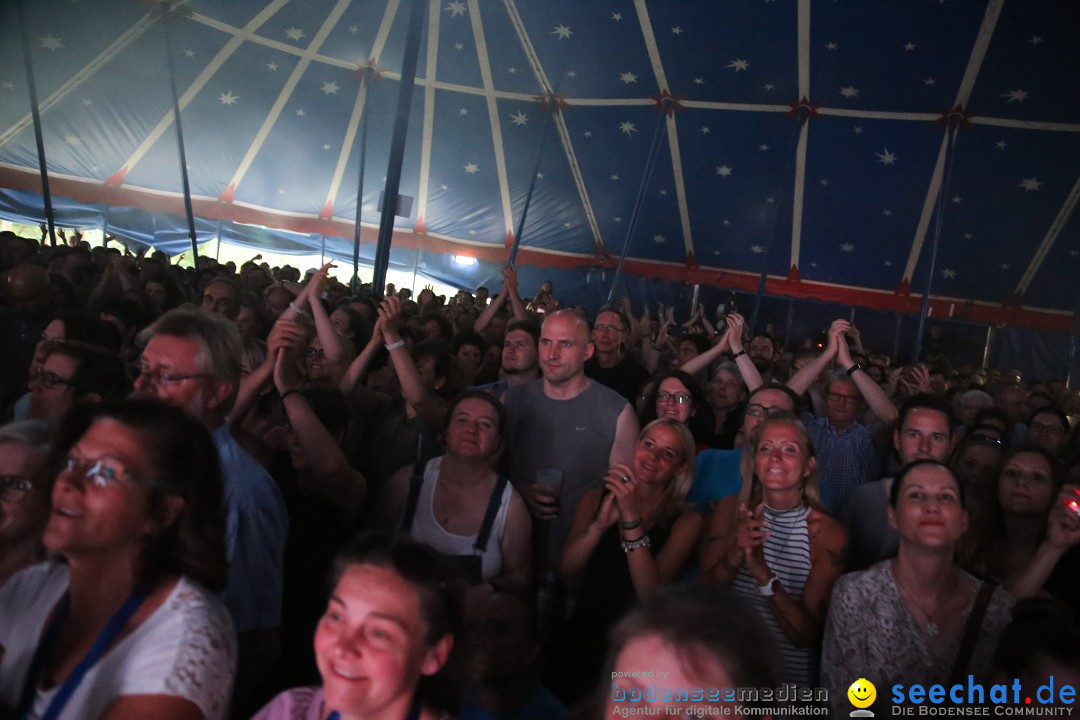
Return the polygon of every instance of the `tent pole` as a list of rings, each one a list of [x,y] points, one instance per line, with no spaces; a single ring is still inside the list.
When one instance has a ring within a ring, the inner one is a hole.
[[[405,146],[419,54],[422,28],[427,5],[426,0],[412,0],[400,81],[397,110],[389,155],[383,204],[374,264],[373,290],[376,297],[381,297],[384,291],[393,233]]]
[[[784,335],[784,344],[787,345],[789,341],[793,322],[794,312],[794,298],[789,296],[789,300]]]
[[[550,129],[554,124],[553,120],[555,113],[560,109],[554,95],[549,101],[551,106],[543,128],[529,185],[522,209],[522,213],[519,220],[507,264],[513,266],[514,264],[523,233],[527,214],[534,191],[543,156],[543,150],[546,144]]]
[[[26,23],[23,0],[18,0],[16,7],[21,32],[27,83],[30,98],[32,115],[38,157],[42,188],[43,201],[48,233],[51,247],[56,247],[56,238],[53,207],[51,201],[51,197],[40,112],[33,70],[31,48],[29,38],[29,31]]]
[[[365,93],[363,113],[361,119],[360,135],[358,184],[356,205],[354,235],[353,260],[352,264],[353,272],[350,284],[352,295],[358,295],[360,283],[358,272],[361,231],[364,182],[364,172],[366,160],[367,132],[368,128],[367,81],[371,73],[371,68],[365,68],[361,78],[361,85],[360,92]],[[325,249],[325,235],[322,245]]]
[[[944,177],[938,193],[935,223],[930,261],[928,270],[926,286],[924,290],[921,304],[913,362],[918,362],[921,355],[922,344],[929,307],[929,303],[942,231],[945,208],[944,200],[947,194],[951,179],[958,133],[958,118],[951,114],[947,131],[951,136],[948,142]]]
[[[985,368],[988,366],[994,332],[994,326],[987,325],[986,339],[984,345],[981,367]],[[1076,314],[1074,312],[1073,339],[1075,341],[1076,324],[1077,320]],[[1072,357],[1072,350],[1070,350],[1070,375],[1071,377]],[[1068,378],[1067,380],[1067,388],[1069,385]]]
[[[173,107],[176,137],[185,209],[191,246],[193,266],[198,267],[197,235],[195,227],[189,180],[187,169],[186,153],[184,144],[175,68],[173,57],[171,34],[169,30],[169,13],[177,8],[163,6],[161,20],[165,42],[165,48]]]
[[[692,317],[699,303],[700,293],[700,284],[694,284],[693,287],[691,300],[689,312]]]
[[[630,242],[644,201],[644,197],[655,165],[655,161],[666,124],[666,117],[673,100],[665,96],[661,102],[661,111],[653,137],[644,171],[619,260],[614,273],[612,284],[607,296],[606,305],[613,305],[616,288],[621,278],[621,274]]]
[[[326,237],[323,233],[320,236],[320,267],[325,264]],[[354,266],[354,280],[356,275],[355,264]],[[352,290],[355,295],[355,287]]]

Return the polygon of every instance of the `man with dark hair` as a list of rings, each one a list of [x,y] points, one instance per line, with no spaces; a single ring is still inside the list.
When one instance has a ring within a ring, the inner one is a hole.
[[[541,373],[538,358],[539,327],[531,319],[512,322],[507,328],[502,350],[500,376],[499,380],[479,387],[501,398],[507,387],[522,384],[539,378]]]
[[[220,456],[225,491],[226,529],[226,549],[231,570],[223,596],[239,638],[238,670],[235,697],[242,705],[278,654],[278,634],[281,618],[283,581],[283,560],[288,522],[284,501],[277,486],[266,470],[233,439],[225,420],[235,401],[240,381],[242,345],[236,326],[223,316],[192,309],[177,309],[164,314],[147,332],[150,338],[142,354],[135,386],[138,395],[152,396],[180,408],[201,422],[212,434]]]
[[[860,398],[866,401],[881,427],[888,427],[896,420],[897,412],[883,389],[852,360],[846,338],[853,328],[848,320],[838,319],[830,327],[827,346],[822,354],[801,368],[786,384],[798,394],[803,394],[834,358],[840,365],[825,385],[826,413],[824,417],[815,418],[807,412],[803,419],[816,451],[822,502],[833,517],[841,517],[851,493],[860,485],[880,479],[880,462],[874,441],[874,429],[857,420]]]
[[[592,329],[591,336],[595,351],[585,364],[585,375],[614,390],[624,397],[632,406],[641,387],[649,378],[649,372],[626,353],[626,343],[631,329],[629,321],[622,312],[614,308],[604,306],[598,313]]]
[[[74,341],[52,340],[45,343],[42,348],[42,363],[31,379],[29,386],[31,396],[28,417],[57,419],[63,416],[71,407],[80,402],[97,402],[122,398],[130,393],[131,385],[124,363],[117,355],[94,345]]]
[[[240,289],[231,281],[224,278],[217,278],[208,284],[204,291],[201,301],[201,308],[210,313],[221,315],[235,322],[240,310],[241,298]]]
[[[908,399],[900,409],[898,422],[893,434],[893,444],[901,468],[917,460],[933,460],[943,463],[948,463],[954,445],[953,418],[947,403],[938,395],[920,394]],[[887,523],[887,511],[893,478],[887,478],[862,484],[853,491],[843,519],[851,537],[853,552],[853,569],[865,568],[881,560],[894,557],[899,547],[899,538],[896,531]]]
[[[768,384],[773,378],[775,367],[775,360],[778,355],[776,341],[770,333],[763,331],[757,333],[752,337],[747,349],[748,354],[761,376],[764,383]]]

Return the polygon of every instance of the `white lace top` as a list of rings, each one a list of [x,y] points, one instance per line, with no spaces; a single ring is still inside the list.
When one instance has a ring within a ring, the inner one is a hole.
[[[226,719],[236,662],[236,640],[231,621],[220,599],[192,581],[182,578],[162,605],[133,632],[117,643],[89,670],[61,714],[61,720],[99,718],[118,697],[137,695],[168,695],[188,699],[200,708],[206,720]],[[0,590],[0,704],[12,708],[17,705],[31,660],[49,614],[69,586],[67,567],[57,563],[43,563],[29,568],[12,577]],[[38,691],[29,717],[36,719],[43,714],[60,686]]]

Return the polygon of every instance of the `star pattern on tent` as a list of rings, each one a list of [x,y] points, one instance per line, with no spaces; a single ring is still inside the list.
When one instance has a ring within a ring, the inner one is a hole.
[[[893,265],[892,261],[887,260],[885,261],[884,262],[884,266],[889,267],[890,267]]]
[[[671,33],[675,35],[680,35],[684,32],[682,28],[680,26],[676,26],[671,28]]]
[[[321,89],[326,95],[336,94],[340,88],[333,80],[328,82],[324,82]]]
[[[269,62],[266,66],[268,70],[275,71],[278,69],[278,65],[273,62]]]
[[[566,72],[566,77],[572,79],[576,78],[577,74],[576,71],[571,70]]]
[[[964,239],[968,239],[969,240],[974,238],[973,234],[969,232],[965,232],[963,235]]]
[[[1002,263],[1001,265],[1001,269],[1004,270],[1010,270],[1011,266],[1010,265],[1006,263]]]
[[[621,223],[622,222],[622,218],[619,216],[615,216],[614,218],[613,216],[613,221],[617,223]]]
[[[460,51],[464,49],[464,44],[460,42],[455,42],[453,46],[455,50],[456,50]]]
[[[839,94],[846,98],[852,98],[857,97],[859,93],[859,89],[852,86],[843,87],[839,90]]]
[[[750,246],[750,251],[755,254],[763,254],[765,251],[765,247],[761,245],[755,245]]]
[[[1002,93],[1001,96],[1007,98],[1008,103],[1025,101],[1029,96],[1028,92],[1022,89],[1018,89]]]
[[[332,147],[328,144],[324,144],[323,143],[322,148],[325,151],[329,151],[331,148]]]
[[[624,72],[620,74],[620,79],[623,83],[628,84],[635,83],[637,80],[637,76],[630,72]]]
[[[611,19],[618,22],[622,20],[622,14],[617,12],[613,12],[611,15]]]
[[[219,95],[219,99],[222,104],[228,106],[234,105],[240,96],[233,95],[231,89],[227,92]]]
[[[50,34],[39,38],[40,43],[42,48],[52,51],[55,51],[64,48],[63,40],[53,36]]]
[[[1072,257],[1076,257],[1080,254],[1080,250],[1072,249],[1073,250],[1069,250],[1069,255]]]
[[[668,195],[667,194],[667,190],[665,189],[660,189],[659,191],[659,195],[664,196]]]
[[[441,184],[439,187],[440,189],[444,191],[449,190],[449,186],[445,184]]]
[[[731,225],[731,221],[728,219],[725,219],[721,221],[724,226],[729,226]]]
[[[1034,45],[1037,45],[1042,43],[1044,39],[1042,35],[1032,35],[1032,37],[1028,39],[1028,42]]]
[[[954,204],[958,204],[962,203],[962,197],[958,196],[954,196],[951,200]]]
[[[285,31],[287,38],[291,40],[298,41],[305,37],[305,34],[303,30],[294,26],[293,26]]]
[[[758,150],[762,152],[768,152],[770,148],[771,147],[764,143],[758,146]]]
[[[465,172],[469,174],[477,174],[479,169],[475,163],[469,163],[464,166]]]
[[[768,197],[767,196],[766,201],[768,204],[774,204],[775,202],[775,198],[773,197]]]
[[[698,77],[693,79],[693,83],[696,85],[703,85],[705,81],[704,80],[703,78]]]
[[[1018,186],[1023,188],[1027,191],[1038,191],[1043,183],[1033,176],[1032,178],[1023,178]]]
[[[819,182],[822,186],[826,186],[829,185],[829,181],[827,178],[823,178],[819,180]]]
[[[727,66],[727,68],[733,68],[735,72],[744,71],[748,70],[749,66],[749,62],[743,59],[737,58],[732,60],[731,60]]]
[[[863,134],[864,130],[861,126],[855,126],[852,131],[856,134]]]
[[[666,238],[662,235],[658,234],[653,236],[653,241],[658,244],[662,244],[666,242]]]
[[[699,131],[703,134],[709,134],[711,133],[711,129],[707,126],[702,126]]]
[[[775,89],[775,85],[768,83],[763,86],[766,91],[771,91]]]
[[[82,106],[88,107],[92,106],[93,102],[90,98],[84,98],[81,102]]]
[[[13,89],[15,88],[15,84],[11,81],[4,81],[3,84],[3,88],[6,89]]]
[[[636,128],[635,124],[628,121],[625,121],[619,124],[620,131],[630,136],[634,133],[639,131]]]
[[[885,147],[883,153],[875,153],[881,163],[885,165],[890,165],[895,164],[896,160],[896,155],[892,153]]]
[[[830,41],[830,42],[826,43],[825,48],[828,50],[833,51],[831,50],[836,50],[838,46],[837,43]]]
[[[470,229],[469,231],[468,229],[468,234],[474,236],[478,233],[477,232],[475,229]]]
[[[620,178],[618,174],[613,174],[611,175],[610,176],[610,180],[615,181],[619,181]]]
[[[74,146],[78,146],[82,144],[82,140],[77,136],[73,134],[69,134],[65,136],[65,142],[70,145]]]
[[[557,25],[554,29],[551,34],[557,34],[559,40],[565,39],[569,39],[573,32],[569,26],[561,25]]]
[[[928,86],[932,86],[936,85],[936,79],[930,77],[923,80],[924,84]]]
[[[1003,150],[1007,148],[1008,144],[1005,140],[999,140],[994,144],[997,149]]]
[[[941,272],[941,276],[946,279],[955,279],[957,274],[956,271],[950,268],[944,268]]]
[[[538,180],[539,179],[543,179],[544,178],[544,174],[541,172],[537,172],[536,176]]]
[[[728,177],[732,175],[733,170],[730,166],[722,165],[716,167],[716,174],[722,177]]]
[[[586,130],[583,134],[585,138],[591,138],[594,136],[593,135],[592,131],[591,131]],[[631,129],[633,129],[632,127],[631,125]]]
[[[295,114],[299,117],[303,117],[307,114],[306,113],[304,109],[300,108],[295,111]]]
[[[883,215],[886,216],[890,216],[893,214],[891,209],[884,209],[883,211]]]
[[[350,34],[357,34],[359,31],[359,27],[355,25],[350,25],[352,26],[349,26],[348,30]]]
[[[571,222],[567,221],[568,222],[564,222],[563,227],[566,229],[571,229],[573,226]]]
[[[517,126],[522,126],[527,124],[528,120],[527,116],[521,111],[518,111],[517,113],[511,116],[511,121]]]
[[[188,58],[194,58],[195,56],[195,51],[189,48],[184,50],[184,55]]]
[[[842,251],[847,253],[854,252],[855,248],[854,244],[848,243],[844,243],[839,247]]]
[[[912,51],[916,49],[917,45],[914,43],[909,41],[903,46],[906,52],[907,51]]]
[[[444,10],[446,12],[450,12],[452,17],[463,16],[466,11],[466,6],[464,2],[460,0],[456,0],[449,3]]]

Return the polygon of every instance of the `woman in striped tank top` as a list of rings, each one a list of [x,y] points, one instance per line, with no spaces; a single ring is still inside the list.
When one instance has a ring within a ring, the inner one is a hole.
[[[816,685],[821,640],[832,586],[844,570],[848,553],[846,534],[841,524],[829,516],[820,506],[814,452],[802,423],[790,412],[773,414],[760,425],[752,441],[748,461],[754,464],[750,482],[744,483],[736,523],[725,540],[728,548],[713,571],[713,579],[730,584],[754,604],[774,633],[784,664],[783,680],[805,686]]]

